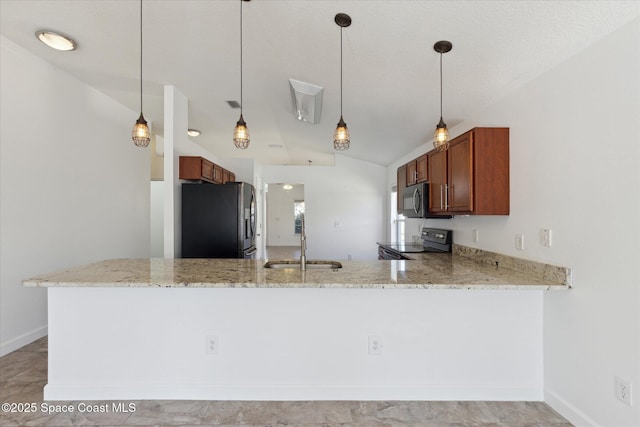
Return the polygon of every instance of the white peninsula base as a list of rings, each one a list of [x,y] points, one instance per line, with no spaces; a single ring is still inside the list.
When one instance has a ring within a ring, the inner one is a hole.
[[[543,290],[282,288],[71,287],[49,287],[49,378],[44,394],[45,400],[203,399],[234,400],[543,400],[542,314]],[[379,355],[369,355],[369,336],[379,337],[382,347]],[[217,354],[207,354],[206,336],[217,336]]]

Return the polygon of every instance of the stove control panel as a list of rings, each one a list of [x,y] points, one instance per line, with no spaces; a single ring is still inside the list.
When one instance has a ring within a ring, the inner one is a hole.
[[[452,236],[452,230],[430,228],[424,227],[421,232],[421,237],[423,240],[423,245],[426,249],[437,250],[447,252],[451,252]]]

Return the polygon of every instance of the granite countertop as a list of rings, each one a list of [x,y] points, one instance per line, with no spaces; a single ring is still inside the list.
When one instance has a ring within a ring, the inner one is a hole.
[[[441,254],[412,254],[415,259],[406,261],[340,261],[343,267],[339,269],[268,269],[263,267],[264,260],[223,259],[111,259],[23,280],[23,285],[29,287],[145,287],[216,288],[305,288],[446,289],[568,289],[570,285],[570,271],[566,269],[564,278],[552,269],[552,274],[545,268],[531,268],[526,271],[518,271],[489,263],[476,257],[463,256],[456,253]]]

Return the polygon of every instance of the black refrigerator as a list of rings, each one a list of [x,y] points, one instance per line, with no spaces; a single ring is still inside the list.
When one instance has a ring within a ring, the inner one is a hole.
[[[230,182],[223,184],[195,183],[182,183],[182,217],[181,221],[182,241],[182,258],[241,258],[250,259],[255,258],[256,209],[255,192],[253,185],[242,182]]]

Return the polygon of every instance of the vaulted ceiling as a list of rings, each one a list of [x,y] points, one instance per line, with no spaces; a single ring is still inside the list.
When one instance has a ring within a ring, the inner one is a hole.
[[[203,134],[193,140],[220,157],[252,157],[265,164],[331,164],[333,160],[333,134],[340,115],[340,29],[333,21],[337,12],[349,13],[354,23],[344,30],[343,112],[351,133],[351,148],[343,154],[385,166],[431,139],[440,115],[439,55],[432,49],[435,41],[450,40],[454,49],[443,57],[444,119],[450,127],[536,77],[639,15],[640,1],[397,1],[261,0],[143,0],[144,55],[143,60],[144,113],[156,133],[163,134],[163,85],[173,85],[189,99],[189,127],[200,129]],[[139,108],[139,1],[133,0],[0,0],[1,35],[138,112]],[[324,87],[323,105],[319,124],[298,121],[294,113],[288,81],[290,77]],[[243,66],[244,117],[251,133],[251,146],[245,151],[235,149],[231,135],[240,110],[230,108],[226,100],[240,100],[240,6],[243,10]],[[50,29],[70,35],[79,43],[74,52],[56,52],[41,44],[33,34],[40,29]],[[123,143],[130,143],[130,128],[123,129]],[[485,123],[508,126],[508,123]],[[133,114],[131,126],[138,116]]]

